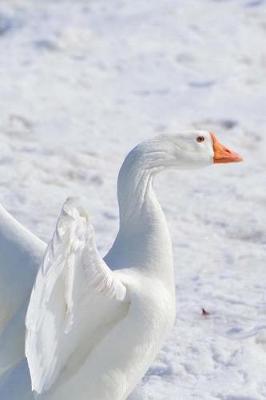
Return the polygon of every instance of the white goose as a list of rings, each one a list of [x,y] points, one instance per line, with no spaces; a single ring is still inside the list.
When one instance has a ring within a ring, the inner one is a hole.
[[[145,373],[157,354],[175,319],[175,297],[171,241],[163,212],[152,189],[152,181],[155,174],[167,168],[196,168],[218,163],[242,161],[240,156],[222,146],[213,134],[203,131],[196,131],[170,136],[161,136],[142,143],[132,150],[126,158],[119,173],[118,184],[118,194],[120,218],[119,232],[111,249],[103,260],[99,254],[95,244],[93,228],[84,206],[74,199],[67,200],[58,221],[54,236],[47,250],[33,289],[27,315],[26,355],[30,372],[32,389],[38,399],[53,400],[125,400]],[[12,395],[14,400],[34,398],[31,391],[20,387],[19,392]],[[42,250],[42,244],[37,243],[37,258]],[[25,375],[25,386],[29,385]]]

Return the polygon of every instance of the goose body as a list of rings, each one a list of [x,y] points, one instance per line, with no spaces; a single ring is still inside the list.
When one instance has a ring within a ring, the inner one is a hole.
[[[206,166],[216,162],[241,161],[238,155],[222,147],[213,135],[204,130],[171,136],[161,136],[141,144],[131,151],[123,163],[118,177],[118,194],[120,221],[119,232],[109,253],[102,259],[97,250],[93,227],[84,204],[77,199],[67,200],[59,217],[54,235],[49,245],[32,291],[26,319],[26,353],[30,374],[32,390],[38,400],[126,400],[155,358],[174,322],[175,316],[175,296],[172,245],[164,214],[156,198],[152,185],[154,176],[166,168],[194,168]],[[33,395],[28,385],[28,370],[24,364],[25,381],[25,400],[33,399]],[[22,390],[12,400],[20,400]]]

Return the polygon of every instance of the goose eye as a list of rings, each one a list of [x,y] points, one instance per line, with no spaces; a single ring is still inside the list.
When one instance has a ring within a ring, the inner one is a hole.
[[[200,143],[204,142],[205,139],[204,136],[198,136],[197,138],[197,142]]]

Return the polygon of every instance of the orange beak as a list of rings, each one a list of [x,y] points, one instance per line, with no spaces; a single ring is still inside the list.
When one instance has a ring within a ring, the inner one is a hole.
[[[238,154],[233,151],[232,151],[221,144],[216,137],[215,134],[211,133],[213,144],[214,158],[213,156],[214,163],[222,163],[239,162],[243,161],[243,158]]]

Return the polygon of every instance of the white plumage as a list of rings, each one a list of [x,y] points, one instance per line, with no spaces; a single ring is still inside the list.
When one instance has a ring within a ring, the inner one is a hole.
[[[161,136],[142,143],[129,153],[120,170],[118,181],[118,196],[120,220],[119,231],[112,247],[103,260],[96,248],[94,231],[88,214],[82,202],[76,199],[67,200],[59,217],[54,235],[47,249],[32,292],[26,319],[26,351],[31,381],[30,386],[27,365],[23,360],[0,381],[0,399],[5,398],[8,387],[14,387],[7,400],[32,400],[34,396],[41,400],[126,400],[145,373],[156,356],[174,322],[175,314],[175,290],[171,239],[163,212],[155,196],[152,183],[155,175],[166,168],[196,168],[210,165],[214,162],[225,162],[240,161],[240,157],[222,146],[213,134],[203,131],[197,131],[171,136]],[[21,332],[27,298],[30,290],[22,285],[22,293],[18,297],[13,311],[18,313],[12,324],[14,343],[20,343],[12,356],[13,363],[22,359],[23,347],[17,338]],[[25,235],[17,236],[14,228],[15,243],[13,250],[25,249],[23,262],[35,266],[44,245]],[[0,267],[16,266],[11,257],[6,257],[6,262]],[[22,377],[21,385],[11,385],[17,376]],[[28,283],[30,287],[34,275],[32,271]],[[26,300],[21,302],[21,311],[19,307],[19,299]]]
[[[0,309],[0,376],[13,367],[24,358],[25,317],[28,303],[33,284],[45,250],[46,246],[45,244],[21,225],[0,205]]]
[[[73,351],[79,344],[80,335],[79,334],[80,328],[83,324],[83,319],[89,319],[90,298],[99,295],[111,300],[124,301],[126,296],[126,288],[107,266],[100,256],[95,246],[94,231],[88,215],[77,199],[68,199],[64,205],[52,240],[48,247],[32,293],[26,321],[27,332],[26,353],[31,371],[32,387],[38,394],[50,389]],[[83,312],[84,307],[88,308],[86,316]],[[98,328],[95,323],[93,329]]]

